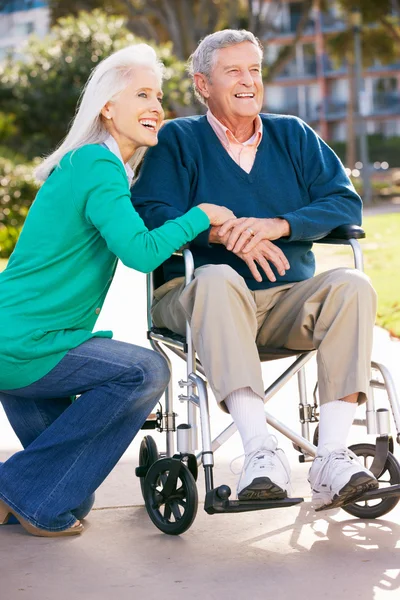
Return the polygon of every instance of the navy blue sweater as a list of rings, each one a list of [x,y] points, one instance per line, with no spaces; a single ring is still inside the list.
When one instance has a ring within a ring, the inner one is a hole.
[[[229,156],[204,116],[176,119],[166,124],[160,131],[158,144],[147,152],[137,181],[132,188],[132,202],[149,229],[158,227],[168,220],[178,217],[194,206],[204,202],[213,203],[229,207],[237,217],[285,218],[291,226],[291,236],[274,242],[283,250],[292,267],[281,277],[272,266],[277,280],[272,284],[264,274],[261,284],[255,281],[245,263],[222,245],[208,243],[208,230],[199,235],[191,245],[196,267],[207,264],[228,264],[242,276],[250,289],[255,290],[304,280],[313,276],[315,269],[312,241],[319,239],[338,226],[348,224],[361,224],[361,199],[356,193],[337,156],[308,125],[296,117],[262,114],[263,134],[252,170],[249,175]],[[164,277],[168,280],[184,274],[183,260],[173,257],[164,264]]]

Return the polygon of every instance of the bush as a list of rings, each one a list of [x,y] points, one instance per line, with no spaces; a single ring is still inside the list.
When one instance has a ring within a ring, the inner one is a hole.
[[[35,197],[39,187],[33,176],[33,163],[27,164],[15,164],[12,160],[0,157],[0,257],[5,258],[9,257],[14,248],[18,238],[28,211]]]
[[[115,51],[142,40],[132,35],[124,26],[124,18],[108,16],[97,9],[92,14],[82,13],[77,17],[67,17],[59,20],[57,25],[53,27],[49,35],[42,39],[31,36],[23,50],[24,58],[10,57],[0,65],[0,103],[4,115],[0,119],[0,133],[10,147],[26,155],[30,160],[37,156],[50,153],[63,139],[74,115],[77,101],[93,67],[100,61]],[[190,104],[192,98],[190,81],[185,75],[185,64],[172,55],[172,44],[152,45],[167,68],[163,87],[164,93],[163,104],[167,117],[177,116],[180,106]]]
[[[392,169],[400,167],[400,136],[386,137],[380,134],[368,135],[368,145],[369,161],[370,163],[387,161]],[[346,160],[346,142],[333,142],[327,142],[338,155],[344,164]]]

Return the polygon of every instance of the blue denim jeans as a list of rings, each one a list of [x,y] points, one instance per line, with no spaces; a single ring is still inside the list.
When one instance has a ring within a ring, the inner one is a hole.
[[[27,387],[8,391],[0,391],[0,398],[12,427],[25,448],[0,465],[0,498],[33,525],[51,531],[65,530],[90,510],[94,493],[121,457],[161,396],[169,380],[169,369],[163,357],[151,350],[105,338],[93,338],[69,352],[51,372],[41,379]],[[79,395],[78,399],[71,403],[71,396]]]

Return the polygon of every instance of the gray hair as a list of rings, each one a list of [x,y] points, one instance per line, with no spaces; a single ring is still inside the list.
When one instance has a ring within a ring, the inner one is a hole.
[[[55,167],[59,164],[64,155],[85,145],[102,143],[108,135],[101,116],[101,111],[106,103],[116,98],[120,92],[124,90],[133,79],[136,66],[145,66],[154,71],[161,84],[164,72],[164,65],[159,61],[153,48],[146,44],[139,44],[131,45],[115,52],[99,63],[92,71],[81,95],[77,111],[66,137],[55,151],[45,158],[36,170],[35,174],[37,179],[44,181]],[[130,162],[134,168],[143,156],[143,148],[138,148]]]
[[[245,42],[249,42],[255,45],[259,51],[260,55],[260,61],[262,61],[263,55],[263,46],[257,37],[250,31],[244,30],[225,29],[208,35],[201,41],[196,49],[190,57],[188,63],[188,71],[193,81],[194,92],[196,96],[203,104],[207,104],[207,102],[197,89],[194,82],[194,73],[202,73],[211,82],[211,75],[216,59],[216,52],[221,49],[239,44]]]

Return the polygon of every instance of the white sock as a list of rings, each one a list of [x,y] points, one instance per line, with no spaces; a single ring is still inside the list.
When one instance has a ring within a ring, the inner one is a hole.
[[[265,447],[270,445],[267,441],[271,442],[271,449],[275,449],[276,444],[269,432],[266,421],[263,401],[258,395],[254,393],[250,387],[246,387],[235,391],[227,396],[225,403],[236,425],[242,440],[244,450],[246,455],[256,450],[261,447]]]
[[[323,404],[320,408],[319,437],[318,448],[318,455],[323,456],[335,450],[347,448],[347,440],[350,429],[353,422],[358,403],[353,403],[339,400],[333,401]]]

